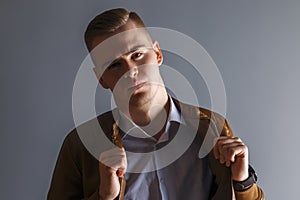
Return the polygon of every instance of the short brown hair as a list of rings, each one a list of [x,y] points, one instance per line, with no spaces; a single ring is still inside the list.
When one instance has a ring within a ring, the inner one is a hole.
[[[118,8],[114,9],[108,10],[96,16],[88,25],[84,35],[85,43],[89,51],[92,51],[92,42],[95,37],[98,36],[109,34],[113,33],[115,31],[119,28],[127,23],[129,19],[133,20],[138,27],[145,27],[143,22],[141,18],[134,12],[131,12],[123,8]]]

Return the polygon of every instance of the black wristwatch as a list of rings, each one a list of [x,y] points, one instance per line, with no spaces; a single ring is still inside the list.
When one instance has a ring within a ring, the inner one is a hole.
[[[249,165],[249,176],[246,180],[242,181],[234,181],[233,179],[233,186],[235,191],[244,191],[248,189],[254,184],[257,182],[257,176],[254,169]]]

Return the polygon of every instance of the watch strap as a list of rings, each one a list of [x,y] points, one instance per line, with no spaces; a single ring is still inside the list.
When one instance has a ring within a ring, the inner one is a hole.
[[[233,179],[233,186],[235,191],[244,191],[250,188],[251,186],[257,182],[257,176],[253,168],[249,165],[249,176],[246,180],[242,181],[234,181]]]

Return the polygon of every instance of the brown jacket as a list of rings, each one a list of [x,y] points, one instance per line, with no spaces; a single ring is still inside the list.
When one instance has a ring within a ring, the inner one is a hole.
[[[50,187],[47,198],[49,200],[99,200],[98,193],[98,189],[100,181],[99,176],[99,162],[84,146],[78,134],[76,128],[68,134],[68,135],[65,139],[59,154],[57,162],[54,171]],[[206,109],[196,107],[182,103],[174,99],[174,103],[180,111],[184,119],[189,126],[197,130],[197,136],[200,137],[203,142],[201,148],[202,152],[209,154],[210,167],[215,178],[215,186],[212,190],[211,200],[258,200],[265,199],[262,190],[255,184],[249,189],[243,192],[234,192],[231,179],[230,168],[226,167],[218,162],[214,157],[211,148],[212,140],[218,135],[222,135],[233,136],[232,130],[225,119],[219,115]],[[91,122],[96,120],[100,124],[102,129],[109,139],[111,138],[113,123],[115,122],[113,117],[112,112],[107,112],[90,121],[85,123],[81,126],[94,128]]]

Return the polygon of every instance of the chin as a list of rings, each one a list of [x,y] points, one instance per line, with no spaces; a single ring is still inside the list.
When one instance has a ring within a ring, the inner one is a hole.
[[[139,92],[137,93],[132,95],[129,101],[129,105],[134,106],[140,106],[145,104],[149,102],[153,99],[153,96],[148,93],[144,92]]]

